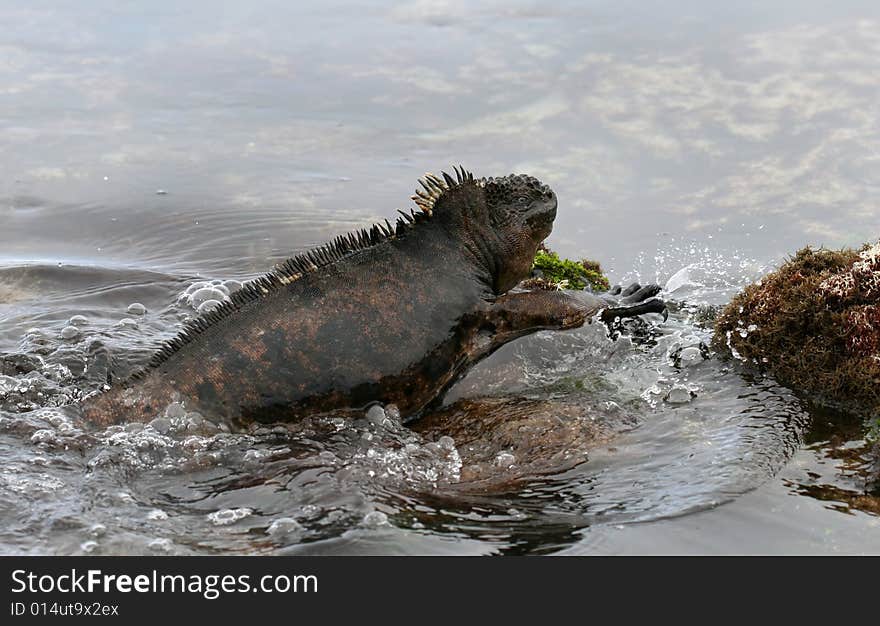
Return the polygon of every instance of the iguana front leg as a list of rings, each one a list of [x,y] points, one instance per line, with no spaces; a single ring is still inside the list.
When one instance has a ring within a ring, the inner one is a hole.
[[[507,294],[496,299],[490,307],[488,322],[494,333],[496,343],[503,343],[538,330],[562,330],[580,327],[602,307],[607,306],[603,301],[591,294],[581,294],[577,297],[561,291],[540,290]]]
[[[666,317],[666,304],[661,300],[653,297],[661,290],[658,285],[636,286],[627,290],[630,294],[621,298],[621,302],[609,297],[602,297],[586,292],[573,293],[557,291],[541,290],[508,294],[500,297],[492,304],[489,318],[497,336],[505,342],[537,330],[563,330],[579,327],[601,310],[600,320],[609,326],[617,320],[647,313],[662,313]]]

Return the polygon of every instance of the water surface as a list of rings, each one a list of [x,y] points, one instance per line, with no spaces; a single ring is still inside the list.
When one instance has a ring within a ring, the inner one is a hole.
[[[880,13],[873,3],[740,3],[520,2],[286,3],[122,3],[95,1],[77,4],[0,2],[0,165],[0,350],[39,358],[37,370],[2,377],[0,543],[6,553],[399,552],[403,553],[620,552],[880,552],[857,427],[816,428],[830,421],[769,379],[755,379],[719,358],[680,364],[676,356],[710,338],[698,311],[716,306],[802,245],[850,246],[878,237]],[[645,343],[612,342],[594,326],[564,334],[540,334],[506,348],[461,383],[449,400],[486,396],[555,404],[572,425],[591,418],[614,435],[604,446],[571,447],[588,460],[552,474],[530,475],[529,459],[500,456],[495,487],[486,494],[460,483],[466,451],[382,421],[318,421],[298,428],[231,434],[184,422],[166,433],[131,428],[89,434],[58,407],[97,387],[87,366],[100,341],[123,369],[136,366],[194,310],[182,296],[196,281],[247,280],[289,255],[404,208],[418,175],[462,163],[479,175],[528,172],[553,185],[561,205],[550,244],[564,254],[600,259],[615,280],[657,280],[683,307]],[[664,400],[674,387],[696,394],[680,405]],[[61,338],[75,315],[77,335]],[[132,302],[145,305],[146,315],[129,312]]]

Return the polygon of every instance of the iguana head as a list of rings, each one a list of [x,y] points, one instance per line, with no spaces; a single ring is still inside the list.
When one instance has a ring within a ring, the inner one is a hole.
[[[503,294],[528,276],[539,245],[550,234],[557,207],[555,192],[532,176],[511,174],[507,176],[476,179],[467,171],[456,167],[456,178],[445,173],[440,177],[429,174],[419,181],[424,190],[418,190],[413,198],[418,206],[434,221],[442,223],[472,254],[491,276],[493,292]]]
[[[485,200],[492,228],[499,238],[497,251],[498,255],[494,289],[496,293],[504,293],[529,275],[535,255],[540,244],[551,232],[557,209],[556,195],[549,187],[533,177],[525,175],[511,175],[498,178],[489,178],[484,181]]]

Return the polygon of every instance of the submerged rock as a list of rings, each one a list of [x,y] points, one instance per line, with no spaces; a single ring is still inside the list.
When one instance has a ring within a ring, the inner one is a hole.
[[[460,487],[488,490],[506,487],[526,478],[563,472],[585,462],[589,451],[609,443],[614,437],[637,426],[638,419],[618,407],[609,407],[603,410],[581,404],[550,399],[544,400],[524,398],[483,398],[460,400],[438,411],[428,414],[413,425],[414,429],[427,439],[447,447],[456,445],[463,465],[460,474]]]

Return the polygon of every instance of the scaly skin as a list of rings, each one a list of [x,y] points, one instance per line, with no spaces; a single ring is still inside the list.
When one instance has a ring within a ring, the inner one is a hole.
[[[564,293],[543,291],[505,294],[528,275],[537,247],[550,232],[558,203],[553,192],[534,178],[521,176],[475,180],[469,173],[457,170],[457,179],[428,177],[414,199],[423,212],[398,222],[397,229],[361,234],[361,243],[340,244],[343,248],[282,264],[239,299],[162,350],[144,373],[83,402],[84,418],[96,425],[151,420],[175,400],[209,418],[240,426],[253,421],[291,421],[316,412],[363,407],[373,402],[395,403],[405,418],[414,418],[473,365],[505,343],[537,330],[574,328],[606,304],[588,296],[577,299]]]

